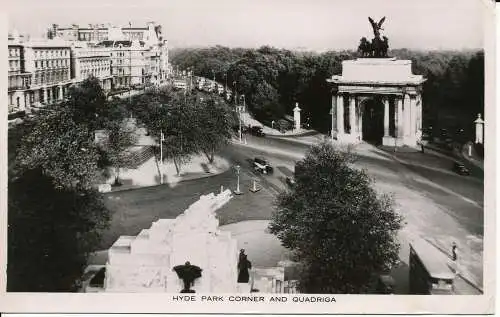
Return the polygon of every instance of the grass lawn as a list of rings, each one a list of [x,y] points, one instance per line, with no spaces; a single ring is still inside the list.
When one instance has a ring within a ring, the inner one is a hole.
[[[198,199],[200,195],[208,194],[213,192],[218,193],[222,184],[226,188],[234,188],[235,179],[233,173],[227,172],[216,176],[178,183],[174,188],[164,185],[110,193],[105,195],[105,203],[111,214],[110,228],[103,233],[103,237],[96,250],[108,249],[121,235],[136,235],[143,229],[149,228],[154,221],[165,218],[170,219],[174,218],[180,214]],[[229,203],[218,210],[217,214],[221,225],[247,220],[265,220],[270,218],[273,210],[273,196],[264,189],[254,194],[249,191],[249,179],[242,175],[241,184],[241,190],[245,193],[240,196],[234,196]]]

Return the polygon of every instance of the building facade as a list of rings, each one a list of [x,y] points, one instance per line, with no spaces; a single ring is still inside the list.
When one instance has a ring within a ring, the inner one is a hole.
[[[8,84],[8,103],[9,113],[28,110],[32,107],[36,107],[61,101],[66,97],[69,85],[83,81],[90,76],[98,77],[104,90],[111,90],[115,88],[126,88],[151,84],[158,85],[165,83],[169,75],[168,48],[167,41],[163,39],[160,26],[151,21],[144,27],[119,27],[99,25],[92,25],[83,28],[76,25],[66,28],[62,28],[55,24],[47,31],[47,39],[36,41],[25,40],[15,32],[9,34],[8,43],[9,57]]]
[[[92,76],[98,79],[102,87],[106,91],[112,90],[113,77],[111,73],[111,50],[105,47],[89,45],[85,43],[82,44],[74,45],[72,51],[72,58],[73,62],[72,73],[72,77],[76,82],[80,82]]]
[[[71,76],[71,48],[70,44],[66,42],[53,40],[37,42],[31,41],[24,43],[11,37],[8,44],[9,56],[9,81],[8,92],[9,112],[23,111],[30,110],[31,107],[35,107],[61,101],[65,98],[68,88],[73,82]]]

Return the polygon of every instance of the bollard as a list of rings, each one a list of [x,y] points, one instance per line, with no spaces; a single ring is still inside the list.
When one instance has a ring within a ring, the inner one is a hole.
[[[253,186],[250,189],[251,192],[255,193],[259,191],[260,190],[259,186],[258,188],[256,182],[257,182],[254,178],[253,182]]]
[[[222,189],[220,189],[221,195],[223,193],[224,189],[224,188],[222,184],[220,188]]]

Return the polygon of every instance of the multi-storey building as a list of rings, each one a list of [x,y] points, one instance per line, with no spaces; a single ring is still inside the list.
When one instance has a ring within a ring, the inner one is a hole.
[[[123,40],[135,41],[134,40],[142,41],[148,44],[156,45],[161,39],[161,26],[156,24],[154,22],[150,22],[144,27],[133,27],[130,23],[128,27],[119,27],[101,24],[91,24],[87,27],[81,27],[78,25],[74,24],[70,27],[60,27],[56,24],[54,24],[49,32],[52,36],[70,41],[79,41],[98,42],[110,40],[112,41]]]
[[[80,82],[92,76],[99,79],[101,85],[104,90],[107,91],[111,90],[112,86],[113,77],[111,73],[111,50],[108,48],[100,46],[90,45],[87,43],[74,43],[72,49],[72,77],[75,82]]]
[[[68,88],[73,82],[71,78],[71,47],[70,43],[64,41],[50,40],[49,41],[33,42],[28,42],[24,44],[25,60],[25,71],[31,73],[31,85],[29,93],[29,105],[36,105],[40,103],[47,104],[63,100],[67,93]]]
[[[153,22],[149,22],[145,27],[121,27],[98,25],[91,25],[88,27],[81,27],[74,25],[68,28],[62,28],[57,25],[53,25],[49,33],[57,37],[72,41],[78,41],[91,42],[95,44],[109,49],[111,57],[111,73],[114,77],[113,85],[117,88],[148,83],[159,84],[167,78],[169,73],[168,54],[168,48],[167,41],[163,39],[162,35],[161,26],[157,25]]]
[[[33,106],[37,106],[63,100],[68,88],[72,83],[70,70],[71,64],[70,56],[71,50],[70,44],[66,42],[53,40],[40,42],[30,41],[23,43],[17,38],[10,37],[8,42],[9,56],[9,83],[8,92],[9,112],[28,110]]]
[[[25,92],[31,87],[31,73],[25,71],[25,62],[23,46],[19,43],[10,43],[8,46],[9,69],[8,67],[8,105],[9,113],[19,110],[24,111],[29,97]]]
[[[151,22],[145,27],[116,27],[100,25],[93,25],[85,29],[75,25],[64,29],[54,24],[47,32],[48,40],[38,41],[32,41],[24,39],[15,33],[9,34],[8,47],[9,51],[8,94],[9,112],[24,110],[28,110],[32,107],[60,101],[64,99],[71,84],[80,82],[91,76],[98,78],[105,90],[141,85],[149,83],[159,85],[169,77],[168,48],[167,41],[163,39],[160,26]]]
[[[145,83],[149,82],[150,75],[148,72],[149,68],[147,57],[149,53],[149,48],[145,47],[143,42],[135,40],[136,41],[129,41],[104,41],[98,44],[102,47],[110,49],[111,65],[111,73],[114,78],[114,84],[115,88],[119,88],[145,84]]]

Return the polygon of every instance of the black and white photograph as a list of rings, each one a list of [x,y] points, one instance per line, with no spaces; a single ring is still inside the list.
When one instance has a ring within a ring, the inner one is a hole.
[[[395,313],[493,313],[495,269],[495,145],[494,2],[487,0],[355,0],[204,0],[104,0],[64,1],[8,0],[5,8],[8,58],[2,137],[2,239],[5,279],[0,297],[6,312],[140,312]]]

